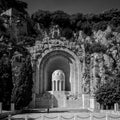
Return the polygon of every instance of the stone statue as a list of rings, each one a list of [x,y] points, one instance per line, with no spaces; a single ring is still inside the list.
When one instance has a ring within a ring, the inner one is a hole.
[[[52,38],[56,38],[60,37],[60,30],[58,25],[55,25],[55,27],[54,25],[50,31],[51,32],[51,36]]]

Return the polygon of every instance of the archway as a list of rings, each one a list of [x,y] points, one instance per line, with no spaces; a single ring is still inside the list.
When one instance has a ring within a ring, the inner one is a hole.
[[[39,58],[39,63],[38,68],[39,66],[38,72],[36,74],[37,78],[36,76],[36,93],[44,93],[46,91],[51,91],[52,89],[52,74],[55,70],[59,69],[63,71],[65,75],[65,91],[69,91],[75,94],[76,93],[81,93],[81,64],[77,56],[72,52],[66,49],[62,49],[64,50],[54,50],[47,52],[46,53],[40,60]]]

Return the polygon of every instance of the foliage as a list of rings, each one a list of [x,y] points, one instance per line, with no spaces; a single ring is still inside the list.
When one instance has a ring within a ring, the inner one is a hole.
[[[97,102],[98,102],[103,105],[106,106],[111,106],[115,104],[115,103],[119,103],[120,105],[120,84],[119,80],[120,78],[120,74],[118,78],[118,75],[114,75],[114,78],[113,76],[111,80],[109,76],[107,81],[106,79],[106,83],[101,86],[100,87],[95,93],[95,95]]]
[[[32,16],[33,21],[37,22],[41,25],[48,29],[51,25],[57,24],[62,28],[64,29],[69,27],[70,30],[77,32],[78,30],[82,30],[89,36],[91,36],[93,30],[97,31],[100,30],[104,31],[107,27],[109,25],[113,28],[111,29],[116,29],[120,24],[119,20],[120,18],[120,11],[117,9],[113,9],[106,11],[100,14],[87,14],[85,15],[81,13],[77,13],[77,14],[70,15],[62,11],[57,11],[53,12],[40,10],[34,13]]]
[[[23,14],[27,14],[26,7],[27,9],[27,3],[19,0],[0,0],[0,13],[3,11],[5,11],[11,8],[13,8],[23,13]]]
[[[18,68],[16,69],[15,67],[13,71],[14,73],[14,88],[13,88],[11,101],[14,103],[15,103],[15,108],[17,109],[21,109],[25,107],[29,104],[32,99],[32,87],[33,83],[32,78],[32,70],[30,58],[28,55],[26,58],[22,58],[18,57],[17,56],[18,60],[14,63],[16,67],[17,64]],[[17,62],[19,62],[22,61],[22,63],[21,64]],[[23,59],[21,60],[19,60],[19,59]]]
[[[54,23],[56,26],[56,24],[60,26],[62,28],[66,28],[70,26],[70,24],[69,15],[66,13],[62,11],[55,11],[55,12],[51,14],[51,22],[54,26]]]
[[[62,36],[66,38],[67,39],[71,39],[73,36],[73,31],[69,28],[65,28],[64,30],[63,28],[62,35]]]
[[[97,31],[100,30],[105,31],[107,27],[107,22],[105,21],[101,21],[97,23],[94,23],[93,26],[93,30]]]
[[[50,26],[51,20],[50,15],[52,14],[48,11],[38,10],[38,11],[34,13],[31,17],[34,21],[39,23],[43,28],[49,28]]]
[[[6,30],[5,25],[4,27],[4,22],[1,16],[0,19],[0,35],[5,34]]]
[[[112,36],[111,38],[111,42],[108,43],[108,45],[106,53],[112,60],[112,61],[111,65],[107,68],[105,68],[105,76],[104,74],[105,78],[104,78],[105,83],[101,85],[99,89],[96,91],[95,95],[96,99],[99,103],[104,105],[104,106],[108,105],[110,106],[115,104],[113,103],[119,103],[120,105],[120,60],[119,58],[120,54],[119,49],[120,45],[118,43],[116,38],[114,37],[116,36]]]
[[[85,51],[89,53],[89,54],[96,53],[102,53],[100,52],[105,53],[106,53],[107,49],[108,48],[104,45],[98,42],[94,42],[91,44],[88,42],[86,42],[85,45]]]
[[[5,52],[3,54],[3,50],[2,52],[0,52],[2,55],[2,57],[0,59],[0,100],[3,104],[3,109],[8,109],[10,107],[11,99],[11,94],[13,86],[12,80],[12,76],[11,65],[10,60],[8,56]]]

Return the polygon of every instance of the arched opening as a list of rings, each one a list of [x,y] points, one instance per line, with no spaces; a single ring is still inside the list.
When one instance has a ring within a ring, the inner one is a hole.
[[[37,87],[39,82],[39,89],[36,90],[39,90],[39,93],[44,93],[46,91],[52,91],[52,73],[56,70],[62,70],[64,72],[65,76],[65,91],[70,91],[74,93],[78,93],[81,88],[80,82],[79,82],[81,77],[79,73],[81,71],[80,64],[79,60],[75,54],[66,50],[67,51],[63,50],[53,50],[55,51],[51,51],[45,54],[40,60],[39,75],[37,80],[40,80],[36,83]],[[54,89],[56,89],[56,86],[54,86]],[[64,84],[63,82],[60,84]]]
[[[59,69],[63,71],[66,77],[65,80],[65,89],[66,91],[70,91],[71,90],[70,81],[70,65],[69,60],[65,57],[61,55],[56,55],[51,57],[46,61],[46,63],[44,65],[44,78],[45,82],[44,87],[46,88],[43,88],[47,91],[51,91],[52,89],[52,74],[54,71]]]

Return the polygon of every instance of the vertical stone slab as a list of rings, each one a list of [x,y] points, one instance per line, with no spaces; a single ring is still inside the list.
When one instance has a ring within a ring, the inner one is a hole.
[[[89,108],[90,106],[89,101],[90,97],[89,99],[89,94],[82,94],[82,108],[85,109]]]
[[[100,110],[100,105],[97,101],[96,104],[96,110]]]
[[[15,104],[13,103],[11,103],[11,111],[14,112],[15,110]]]
[[[2,112],[2,102],[0,102],[0,115]]]
[[[114,111],[118,111],[119,109],[119,107],[118,103],[115,103],[114,106]]]
[[[90,100],[90,109],[94,110],[92,111],[96,110],[96,101],[94,97],[91,97]]]
[[[83,104],[82,103],[82,108],[85,109],[85,94],[82,94],[82,102]]]
[[[104,105],[102,103],[100,106],[101,111],[102,110],[104,110]]]

